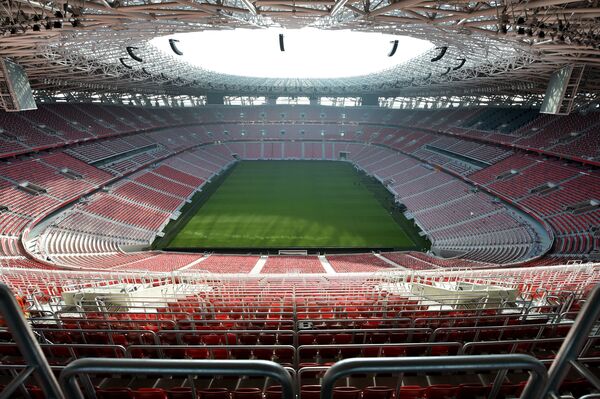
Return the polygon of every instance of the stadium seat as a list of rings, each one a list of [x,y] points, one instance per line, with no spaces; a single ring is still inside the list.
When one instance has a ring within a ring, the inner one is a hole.
[[[395,392],[393,388],[385,386],[368,386],[363,389],[362,395],[363,399],[391,399],[395,397]]]
[[[166,391],[162,389],[158,388],[139,388],[133,392],[135,399],[169,399]]]

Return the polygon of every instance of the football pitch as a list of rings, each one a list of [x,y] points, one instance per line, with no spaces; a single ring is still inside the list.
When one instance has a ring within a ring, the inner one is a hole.
[[[421,249],[424,244],[415,237],[415,231],[408,235],[405,229],[413,227],[409,221],[399,222],[364,183],[364,177],[350,163],[326,161],[240,161],[221,184],[192,215],[185,215],[189,219],[165,247],[172,248],[380,248]]]

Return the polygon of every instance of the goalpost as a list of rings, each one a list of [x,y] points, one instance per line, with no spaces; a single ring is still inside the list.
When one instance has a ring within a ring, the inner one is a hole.
[[[278,251],[278,255],[301,255],[305,256],[308,255],[308,251],[306,250],[296,249],[294,250],[280,250]]]

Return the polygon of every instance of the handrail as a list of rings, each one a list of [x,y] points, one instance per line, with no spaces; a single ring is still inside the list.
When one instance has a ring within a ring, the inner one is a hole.
[[[528,320],[545,319],[551,320],[556,318],[557,314],[553,313],[527,314],[518,313],[520,314],[509,315],[471,316],[432,317],[421,317],[414,319],[413,326],[430,326],[435,323],[443,324],[443,328],[452,327],[472,327],[495,326],[509,326],[510,321],[524,321]],[[463,325],[467,322],[473,322],[473,325]],[[495,324],[483,324],[486,323],[490,323],[492,322]],[[452,322],[456,323],[453,326]]]
[[[114,344],[114,337],[120,335],[125,335],[136,334],[138,335],[137,339],[141,341],[144,337],[151,337],[153,342],[160,345],[160,340],[158,336],[154,331],[145,329],[90,329],[84,328],[80,329],[60,328],[34,328],[34,332],[40,334],[41,338],[44,339],[49,340],[47,336],[52,337],[52,333],[67,333],[73,335],[80,335],[81,339],[86,343],[88,334],[95,334],[93,333],[105,334],[110,344]],[[181,330],[171,330],[174,331],[181,332]]]
[[[549,370],[549,383],[545,391],[546,396],[555,398],[559,397],[558,390],[567,375],[572,367],[575,369],[599,389],[600,389],[600,380],[588,372],[586,374],[586,369],[580,365],[577,359],[585,345],[588,339],[590,333],[596,324],[600,315],[600,285],[596,285],[590,294],[574,322],[567,335],[566,338]]]
[[[294,364],[297,364],[297,351],[295,347],[291,345],[218,345],[129,345],[126,350],[126,356],[130,358],[140,358],[134,355],[134,351],[155,351],[158,355],[160,359],[168,359],[164,352],[170,353],[178,351],[199,350],[205,350],[210,354],[215,355],[213,351],[218,350],[230,351],[243,350],[251,351],[252,350],[272,350],[270,351],[286,350],[292,353]]]
[[[382,333],[386,334],[397,333],[432,333],[434,329],[426,327],[402,327],[398,328],[386,328],[383,330],[379,328],[354,328],[322,329],[303,329],[298,331],[297,334],[301,335],[302,334],[318,335],[319,334],[340,334],[347,333],[357,335],[364,335],[368,333]]]
[[[32,331],[18,305],[16,300],[8,286],[4,284],[0,284],[0,312],[28,366],[12,381],[8,384],[0,394],[0,399],[9,398],[15,390],[25,381],[28,376],[33,374],[37,382],[47,398],[56,399],[60,399],[64,398],[58,382],[55,377],[45,356]]]
[[[207,376],[221,375],[238,376],[256,376],[269,377],[279,382],[282,387],[283,399],[294,399],[295,393],[293,381],[288,371],[280,365],[270,361],[258,360],[228,360],[224,361],[214,360],[153,360],[88,358],[77,360],[68,365],[60,374],[60,382],[67,399],[85,399],[76,380],[77,375],[98,374],[131,374],[150,375]]]
[[[430,372],[451,372],[486,371],[512,369],[526,370],[530,371],[530,377],[521,396],[524,399],[539,399],[547,382],[547,375],[545,367],[539,360],[527,355],[485,355],[481,356],[454,356],[432,357],[382,358],[362,358],[342,360],[333,365],[324,375],[321,385],[321,399],[331,399],[335,382],[339,379],[354,374],[367,374],[388,373],[397,374],[407,372],[425,373]]]
[[[29,320],[35,328],[44,328],[39,326],[49,326],[53,324],[59,326],[70,323],[78,325],[78,329],[85,329],[80,326],[84,324],[90,325],[94,324],[111,326],[128,325],[139,325],[168,326],[174,329],[177,323],[173,320],[147,319],[112,319],[100,318],[96,319],[90,318],[62,318],[47,317],[43,318],[37,318]]]
[[[521,330],[528,330],[537,329],[536,337],[541,338],[546,331],[562,327],[570,327],[571,323],[558,323],[554,324],[521,324],[513,325],[491,326],[460,327],[456,326],[452,327],[441,327],[434,330],[430,337],[430,341],[435,342],[439,335],[451,333],[464,332],[475,332],[475,340],[476,342],[482,331],[492,331],[498,333],[501,338],[506,332],[517,332]]]
[[[493,347],[496,351],[499,346],[510,347],[510,353],[514,353],[518,350],[520,351],[515,353],[523,353],[523,348],[526,344],[529,351],[533,351],[537,347],[543,346],[545,344],[554,344],[556,343],[561,344],[564,342],[564,338],[536,338],[532,339],[516,339],[492,341],[477,341],[464,343],[460,355],[469,355],[474,354],[474,351],[479,348]]]
[[[346,313],[347,311],[365,313],[396,313],[398,317],[406,317],[406,314],[439,312],[440,314],[451,313],[461,311],[465,314],[474,314],[470,317],[481,316],[493,316],[483,312],[498,311],[495,315],[508,315],[507,310],[513,311],[514,315],[524,314],[528,308],[518,307],[484,308],[452,310],[440,309],[423,310],[423,303],[404,304],[400,302],[383,303],[375,301],[361,304],[350,304],[351,298],[347,298],[347,302],[322,305],[298,303],[297,313],[316,313],[325,306],[330,309],[326,313]],[[164,305],[167,298],[177,300],[177,297],[158,297],[146,299],[135,297],[136,305],[131,307],[143,310],[134,312],[140,314],[147,314],[146,309],[164,308],[169,309],[208,306],[212,309],[198,311],[162,310],[158,313],[167,315],[172,314],[200,315],[220,313],[223,309],[213,309],[217,307],[224,307],[228,314],[243,314],[247,312],[256,313],[267,313],[275,315],[283,315],[292,313],[292,310],[271,310],[270,307],[277,308],[290,308],[292,304],[281,304],[270,301],[257,301],[247,304],[221,303],[213,299],[179,301],[169,306]],[[109,314],[128,313],[124,311],[106,311],[93,309],[85,310],[80,310],[60,313],[82,313]],[[429,295],[428,298],[433,301],[437,300],[452,299],[448,296],[435,296]],[[89,304],[97,307],[97,300],[80,300],[81,305]],[[471,304],[471,302],[454,302],[457,306]],[[557,305],[552,306],[544,305],[535,308],[557,308]],[[445,306],[442,304],[428,304],[427,307],[438,306]],[[402,305],[402,311],[393,309]],[[488,302],[488,304],[498,304],[501,302]],[[346,310],[349,306],[353,310]],[[343,295],[347,295],[344,291]]]
[[[441,347],[454,348],[458,351],[462,348],[463,344],[459,342],[451,341],[446,342],[436,342],[396,343],[359,344],[320,344],[300,345],[297,349],[298,351],[305,350],[332,349],[337,349],[341,350],[346,349],[363,349],[376,348],[380,349],[385,348],[421,348],[430,349],[436,347]]]

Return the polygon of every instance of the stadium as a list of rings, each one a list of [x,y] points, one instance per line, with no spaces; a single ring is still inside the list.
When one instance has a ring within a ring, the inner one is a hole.
[[[435,2],[420,0],[6,0],[0,14],[0,398],[117,399],[345,399],[600,398],[600,111],[600,7],[596,1],[560,0]]]

